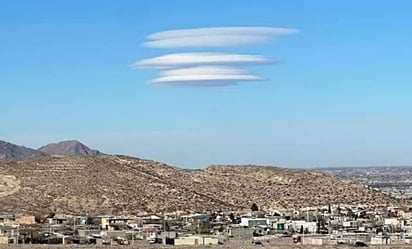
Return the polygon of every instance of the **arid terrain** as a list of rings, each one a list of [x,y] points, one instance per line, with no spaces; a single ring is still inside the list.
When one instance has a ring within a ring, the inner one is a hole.
[[[186,170],[174,167],[158,162],[122,156],[51,156],[29,161],[1,163],[0,168],[0,212],[5,213],[22,213],[45,214],[52,212],[56,213],[87,214],[113,214],[184,210],[189,211],[232,210],[249,209],[252,203],[256,203],[260,207],[267,210],[273,208],[295,208],[324,206],[330,203],[344,205],[370,205],[387,204],[395,200],[382,193],[373,190],[363,185],[336,179],[321,173],[291,169],[256,166],[211,166],[201,170]]]

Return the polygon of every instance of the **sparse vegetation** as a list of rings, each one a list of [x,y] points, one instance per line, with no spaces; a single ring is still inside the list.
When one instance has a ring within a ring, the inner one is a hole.
[[[363,185],[335,179],[326,175],[307,171],[272,167],[252,166],[211,166],[203,170],[188,171],[153,161],[120,156],[102,156],[94,157],[88,156],[64,157],[60,156],[42,158],[32,161],[0,164],[0,175],[7,176],[9,186],[14,186],[17,190],[13,191],[9,188],[0,199],[0,212],[39,214],[61,213],[74,214],[114,214],[171,211],[181,210],[195,212],[229,210],[251,210],[251,203],[255,203],[258,209],[268,210],[275,209],[325,206],[329,203],[372,205],[393,202],[391,198],[379,192],[373,191]]]
[[[259,209],[256,203],[253,203],[251,207],[251,211],[254,212],[259,211]]]

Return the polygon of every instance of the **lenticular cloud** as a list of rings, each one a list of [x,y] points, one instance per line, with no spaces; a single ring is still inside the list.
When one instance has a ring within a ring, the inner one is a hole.
[[[192,83],[197,81],[197,84],[206,84],[220,82],[220,85],[231,85],[235,82],[244,81],[258,81],[265,80],[261,77],[250,73],[248,71],[232,67],[214,66],[205,66],[203,67],[196,67],[179,69],[169,70],[160,73],[159,77],[151,81],[152,83],[161,84],[183,84],[186,82]]]
[[[147,35],[147,39],[152,40],[185,37],[195,36],[216,35],[242,35],[246,34],[251,35],[286,35],[296,33],[299,31],[295,29],[282,28],[266,27],[210,27],[208,28],[186,29],[181,29],[164,31],[155,33],[148,36]]]
[[[271,59],[263,56],[253,55],[236,54],[220,53],[181,53],[179,54],[170,54],[147,59],[142,60],[134,64],[134,68],[166,68],[187,66],[200,65],[257,65],[270,64],[275,62]]]
[[[187,29],[169,30],[152,34],[147,37],[149,41],[145,42],[143,45],[147,47],[160,48],[174,48],[197,47],[224,47],[239,46],[264,44],[270,42],[277,36],[289,35],[299,32],[295,29],[264,27],[211,27],[209,28]]]
[[[266,80],[262,77],[251,73],[242,68],[246,66],[252,66],[274,64],[273,60],[265,56],[244,54],[207,52],[191,52],[189,53],[175,53],[144,59],[133,64],[133,68],[154,68],[167,70],[159,73],[158,77],[150,81],[153,84],[160,85],[179,86],[204,86],[213,87],[220,86],[235,85],[241,82]],[[297,29],[266,27],[207,27],[209,28],[186,29],[169,30],[155,33],[147,36],[147,41],[141,45],[151,48],[184,49],[228,47],[251,46],[266,44],[271,42],[278,37],[298,33]]]

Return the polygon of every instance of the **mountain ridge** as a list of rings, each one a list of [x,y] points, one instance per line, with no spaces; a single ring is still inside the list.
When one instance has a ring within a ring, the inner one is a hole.
[[[41,147],[37,150],[43,152],[50,155],[67,155],[71,156],[80,155],[91,156],[95,156],[104,154],[97,150],[91,149],[82,143],[76,140],[65,140],[67,141],[63,141],[55,143],[51,143]]]
[[[24,146],[13,144],[12,143],[1,140],[0,141],[0,162],[5,161],[18,161],[25,160],[34,159],[45,156],[49,156],[46,153],[30,148]]]
[[[88,156],[94,156],[103,155],[105,154],[95,149],[91,149],[82,143],[76,140],[68,140],[55,143],[50,143],[37,149],[27,147],[19,145],[14,144],[6,141],[0,140],[0,162],[5,162],[22,161],[40,158],[49,156],[54,155],[68,155],[75,156],[79,155]]]

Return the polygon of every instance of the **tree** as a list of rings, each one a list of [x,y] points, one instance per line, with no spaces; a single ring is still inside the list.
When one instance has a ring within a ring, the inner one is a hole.
[[[165,229],[164,227],[165,231],[170,231],[171,229],[170,230],[170,225],[168,221],[166,221],[165,224]]]
[[[232,223],[234,223],[235,219],[235,215],[232,213],[230,213],[229,217]]]
[[[257,211],[256,217],[259,218],[265,218],[265,213],[263,211],[259,211],[258,213]]]
[[[251,207],[251,210],[252,212],[259,211],[259,209],[256,203],[253,203]]]
[[[328,213],[331,214],[332,212],[331,206],[329,202],[328,207]]]
[[[355,218],[355,214],[353,213],[352,209],[349,209],[347,213],[347,216],[353,219]]]
[[[338,214],[340,215],[341,214],[341,210],[340,205],[338,205],[337,210]]]
[[[97,222],[96,221],[93,217],[88,216],[86,220],[86,224],[89,225],[94,225],[99,223]]]
[[[54,218],[56,214],[53,212],[49,213],[50,214],[46,217],[49,218]]]

